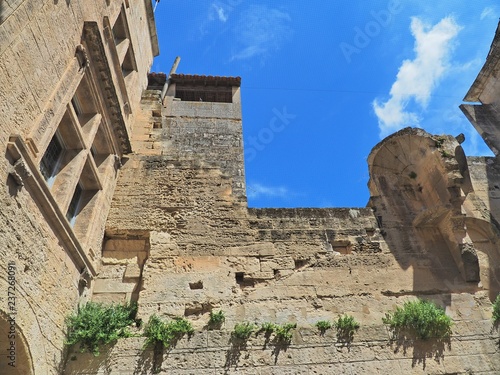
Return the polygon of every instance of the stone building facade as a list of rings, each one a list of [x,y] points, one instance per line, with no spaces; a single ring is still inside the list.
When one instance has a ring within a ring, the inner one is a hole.
[[[147,74],[158,49],[151,0],[55,1],[0,0],[0,143],[5,156],[0,165],[4,188],[0,190],[0,290],[0,347],[9,351],[9,335],[15,330],[15,365],[10,367],[9,356],[0,356],[0,369],[13,374],[151,374],[330,374],[337,373],[494,374],[500,372],[498,334],[491,325],[491,303],[500,291],[499,212],[500,171],[497,157],[467,157],[461,148],[462,136],[431,135],[420,129],[403,129],[376,145],[368,157],[370,200],[367,207],[319,209],[250,209],[246,200],[239,77]],[[64,346],[65,317],[88,300],[109,303],[138,302],[139,317],[146,321],[153,313],[164,318],[184,317],[193,323],[196,333],[159,354],[143,346],[144,337],[125,338],[102,350],[99,358]],[[382,321],[384,314],[419,296],[442,306],[455,323],[450,341],[392,340]],[[498,30],[486,63],[464,100],[474,103],[461,108],[495,152],[500,150],[495,120],[500,98],[496,76],[500,62],[500,34]],[[291,342],[284,346],[254,334],[244,346],[236,346],[230,334],[239,322],[296,324]],[[314,325],[318,320],[333,320],[342,314],[351,314],[361,325],[350,345],[343,345],[330,330],[320,336]],[[221,329],[207,330],[209,312],[223,310],[227,318]]]
[[[81,303],[91,298],[94,280],[99,272],[105,225],[123,156],[131,153],[130,136],[140,110],[141,93],[147,86],[147,75],[154,56],[158,54],[158,45],[151,1],[63,1],[1,0],[0,6],[0,143],[3,157],[0,163],[0,173],[3,183],[0,195],[0,290],[0,348],[0,372],[7,374],[61,374],[64,362],[65,317]]]

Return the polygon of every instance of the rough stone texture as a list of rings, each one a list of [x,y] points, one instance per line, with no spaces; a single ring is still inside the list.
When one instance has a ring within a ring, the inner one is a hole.
[[[0,1],[0,144],[6,156],[0,163],[0,173],[6,183],[0,195],[0,283],[0,346],[6,347],[9,324],[8,286],[15,272],[16,299],[17,365],[14,374],[149,374],[155,370],[165,374],[322,374],[337,373],[494,374],[500,372],[498,333],[491,328],[491,302],[500,290],[499,223],[500,173],[498,159],[465,157],[458,138],[431,135],[420,129],[404,129],[376,145],[369,157],[369,208],[249,209],[246,204],[239,84],[239,78],[205,80],[234,86],[224,92],[233,98],[231,103],[182,101],[175,97],[176,83],[171,81],[164,101],[157,85],[145,91],[151,59],[158,51],[150,1]],[[166,319],[181,315],[193,322],[195,333],[164,352],[144,349],[141,336],[122,340],[95,357],[72,348],[64,353],[65,317],[91,298],[102,303],[137,301],[144,322],[154,313]],[[450,341],[392,340],[381,320],[386,313],[419,296],[442,306],[455,323]],[[498,135],[494,127],[498,105],[499,37],[498,32],[487,61],[466,99],[483,104],[462,108],[496,153]],[[245,345],[230,336],[235,325],[242,321],[298,324],[288,345],[277,343],[273,336],[253,335]],[[41,176],[38,166],[56,130],[73,134],[57,180],[51,188]],[[319,320],[333,320],[342,314],[351,314],[361,325],[350,345],[340,342],[332,330],[320,335],[313,325]],[[78,179],[88,186],[85,204],[73,228],[64,217]],[[130,28],[124,44],[115,43],[111,29],[125,18]],[[208,330],[209,312],[223,310],[227,319],[220,329]],[[86,99],[82,106],[97,108],[78,114],[71,100],[81,89]],[[123,75],[121,64],[126,56],[135,56],[136,69]],[[204,76],[179,76],[185,90],[191,81],[199,85]],[[67,122],[81,126],[72,132]],[[0,368],[8,366],[2,356]]]
[[[145,152],[132,155],[122,169],[107,224],[106,235],[118,238],[148,237],[149,253],[142,270],[142,283],[138,297],[140,317],[145,321],[154,313],[167,318],[183,315],[193,323],[197,331],[190,341],[182,340],[160,358],[147,351],[140,354],[140,342],[119,343],[99,366],[92,362],[92,371],[106,368],[127,373],[142,373],[161,368],[162,373],[188,374],[193,373],[295,374],[340,372],[347,373],[493,373],[498,372],[496,334],[491,331],[491,300],[498,291],[496,278],[490,273],[497,262],[496,235],[484,236],[484,230],[492,230],[490,221],[478,215],[484,204],[473,188],[477,184],[480,191],[486,181],[479,166],[469,172],[468,161],[456,140],[449,136],[433,136],[419,129],[406,129],[388,138],[375,147],[369,159],[371,200],[369,208],[323,209],[249,209],[233,189],[234,167],[240,160],[229,153],[218,156],[203,139],[206,115],[195,116],[197,105],[208,103],[182,102],[183,121],[178,123],[170,104],[158,109],[158,92],[151,91],[142,96],[144,113],[161,111],[161,132],[151,125],[151,117],[143,116],[145,136],[136,145]],[[416,297],[428,298],[445,309],[455,322],[453,337],[448,343],[418,341],[412,342],[392,342],[381,320],[385,313]],[[229,334],[237,322],[297,323],[298,327],[290,345],[281,347],[261,336],[251,338],[246,346],[238,347]],[[362,325],[350,348],[342,347],[332,332],[322,338],[313,327],[318,320],[333,319],[344,313],[353,315]],[[226,312],[226,321],[221,331],[206,331],[209,313],[220,309]],[[89,357],[77,355],[74,363],[68,363],[69,374],[75,369]],[[224,121],[220,121],[221,140],[227,133]]]
[[[465,335],[467,322],[458,322],[455,329],[462,329],[463,339],[452,344],[432,342],[391,342],[385,330],[378,327],[361,327],[357,334],[360,341],[349,346],[340,344],[331,331],[327,331],[324,336],[320,336],[316,330],[309,328],[297,328],[291,343],[288,347],[281,347],[272,340],[266,340],[264,334],[252,335],[244,348],[240,347],[232,341],[228,333],[221,331],[198,331],[190,338],[184,338],[179,341],[174,349],[164,353],[160,360],[156,359],[161,365],[161,374],[322,374],[336,373],[357,374],[381,374],[389,371],[399,374],[443,374],[494,373],[498,365],[498,352],[488,336],[489,325],[479,325],[473,334]],[[122,373],[149,374],[156,360],[151,349],[142,350],[142,338],[123,339],[100,358],[94,358],[88,354],[76,354],[75,360],[68,363],[67,371],[79,371],[82,362],[88,364],[87,370],[77,374],[89,374]],[[124,353],[135,354],[135,357],[125,357]]]
[[[94,117],[83,115],[77,120],[82,122],[81,139],[68,138],[80,143],[77,148],[68,143],[67,155],[77,155],[70,163],[62,162],[61,177],[51,191],[40,176],[39,164],[47,146],[68,109],[70,101],[82,81],[90,76],[98,83],[91,89],[92,95],[101,95],[101,84],[108,78],[98,74],[100,68],[111,60],[109,45],[103,45],[102,55],[92,55],[93,42],[85,39],[84,25],[96,24],[99,38],[103,36],[103,16],[115,20],[124,5],[132,32],[131,43],[135,50],[137,70],[126,88],[130,101],[134,101],[131,114],[124,118],[124,127],[131,131],[134,113],[138,107],[141,94],[147,83],[147,72],[151,65],[155,47],[150,34],[150,1],[135,2],[131,9],[123,1],[43,0],[2,0],[0,4],[0,147],[4,156],[0,162],[0,179],[4,182],[0,194],[0,311],[0,346],[2,350],[0,361],[0,372],[7,374],[61,374],[64,361],[65,316],[75,311],[77,305],[90,299],[92,283],[92,270],[82,267],[82,262],[95,270],[100,264],[104,227],[117,176],[117,161],[114,154],[107,157],[95,155],[96,163],[86,162],[91,144],[87,144],[97,133],[99,139],[104,139],[97,129],[101,120],[114,124],[123,109],[122,98],[103,96],[101,103],[105,103],[103,111]],[[100,177],[101,189],[86,200],[80,216],[72,228],[66,221],[65,214],[80,172],[83,180],[94,173]],[[8,319],[15,315],[16,339],[16,367],[9,366],[5,354],[9,344],[8,334],[10,326]],[[16,315],[9,304],[9,267],[10,261],[15,263],[15,277]],[[118,136],[113,133],[110,147],[117,149],[118,159],[121,155]],[[115,81],[108,81],[111,86],[118,88],[116,71],[112,73]],[[131,279],[137,276],[137,271],[131,268],[126,270]],[[109,105],[114,98],[119,109],[114,113]],[[89,94],[85,99],[92,100]]]

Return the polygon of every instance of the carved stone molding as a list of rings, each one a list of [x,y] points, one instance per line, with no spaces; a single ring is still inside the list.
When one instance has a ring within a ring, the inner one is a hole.
[[[121,112],[120,104],[105,51],[98,25],[96,22],[85,22],[84,27],[84,38],[87,45],[93,66],[98,74],[98,83],[102,90],[104,102],[107,108],[111,123],[111,127],[120,144],[122,153],[126,154],[131,152],[131,145],[123,116]]]

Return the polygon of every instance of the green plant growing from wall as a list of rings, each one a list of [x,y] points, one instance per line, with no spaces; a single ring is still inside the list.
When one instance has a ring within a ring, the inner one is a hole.
[[[288,343],[291,341],[293,334],[292,330],[296,328],[298,324],[292,323],[284,323],[286,324],[279,325],[275,325],[274,332],[276,336],[276,341],[280,343]]]
[[[216,328],[214,327],[220,328],[225,321],[225,313],[221,310],[217,311],[219,312],[212,311],[210,312],[208,326],[211,328]]]
[[[232,333],[233,337],[240,340],[247,340],[254,331],[255,329],[255,325],[251,323],[247,322],[242,322],[244,323],[238,323],[236,324]]]
[[[176,341],[186,334],[191,335],[194,331],[191,323],[183,318],[177,317],[167,323],[155,315],[152,315],[145,327],[144,332],[145,339],[144,347],[151,345],[157,346],[160,345],[164,348],[168,348],[174,345]]]
[[[433,303],[429,301],[419,299],[415,301],[406,302],[401,309],[399,306],[394,313],[387,313],[383,319],[383,323],[389,326],[394,335],[399,335],[402,333],[408,332],[417,337],[425,340],[431,338],[443,339],[448,338],[451,334],[451,328],[453,323],[450,317],[446,315],[444,310]]]
[[[273,333],[276,328],[276,325],[273,323],[269,322],[265,322],[261,324],[261,327],[259,331],[262,331],[266,333],[264,334],[269,334],[269,335]]]
[[[493,304],[493,312],[492,317],[494,325],[497,326],[500,324],[500,293],[496,298]]]
[[[134,319],[137,312],[137,304],[117,305],[106,305],[90,302],[78,309],[77,313],[71,315],[66,318],[67,330],[67,338],[65,344],[68,345],[80,344],[81,352],[86,350],[97,356],[99,355],[99,347],[114,342],[118,339],[133,336],[129,328],[135,323]]]
[[[336,332],[338,342],[348,343],[352,342],[355,332],[360,328],[360,324],[357,322],[353,316],[345,314],[345,315],[339,317],[334,323],[337,333]]]
[[[331,329],[333,326],[332,322],[331,322],[328,320],[320,320],[315,323],[315,325],[322,335],[329,329]]]

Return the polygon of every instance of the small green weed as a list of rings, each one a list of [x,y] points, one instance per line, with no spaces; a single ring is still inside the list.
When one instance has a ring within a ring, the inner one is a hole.
[[[221,310],[220,310],[217,312],[211,311],[210,314],[208,325],[211,327],[220,327],[225,321],[225,313]]]
[[[191,323],[183,318],[177,317],[167,323],[155,315],[152,315],[149,320],[144,330],[144,335],[146,338],[144,347],[151,345],[155,346],[159,344],[166,348],[174,345],[176,341],[186,334],[191,335],[194,331]]]
[[[268,322],[263,322],[261,326],[260,331],[264,331],[266,334],[270,334],[274,332],[276,328],[276,326],[274,323]]]
[[[337,331],[337,337],[338,341],[350,343],[354,337],[354,333],[359,329],[360,325],[355,319],[354,317],[346,314],[346,315],[341,316],[335,321],[334,325]]]
[[[326,331],[327,330],[332,328],[333,326],[332,322],[331,322],[328,320],[319,320],[321,321],[317,321],[315,325],[322,334],[324,334]]]
[[[409,331],[416,335],[417,338],[424,339],[435,338],[442,339],[451,336],[451,328],[453,323],[450,317],[446,315],[444,310],[431,302],[418,299],[420,300],[407,302],[402,307],[398,307],[394,313],[389,313],[382,319],[384,324],[387,324],[394,334],[398,335],[403,331]]]
[[[66,322],[68,330],[67,336],[66,345],[80,344],[81,352],[86,350],[97,356],[99,355],[99,346],[109,344],[121,338],[132,336],[129,327],[134,324],[134,319],[137,312],[137,304],[117,305],[106,305],[90,302],[78,309],[77,313],[71,315],[66,318]]]
[[[247,340],[253,332],[255,329],[255,325],[251,323],[247,322],[243,322],[245,323],[237,323],[234,328],[232,335],[236,338],[240,340]]]
[[[293,334],[292,330],[296,328],[298,326],[294,323],[285,323],[287,324],[279,325],[275,325],[275,327],[274,331],[276,336],[276,340],[279,342],[285,342],[285,343],[289,342],[292,338]]]

